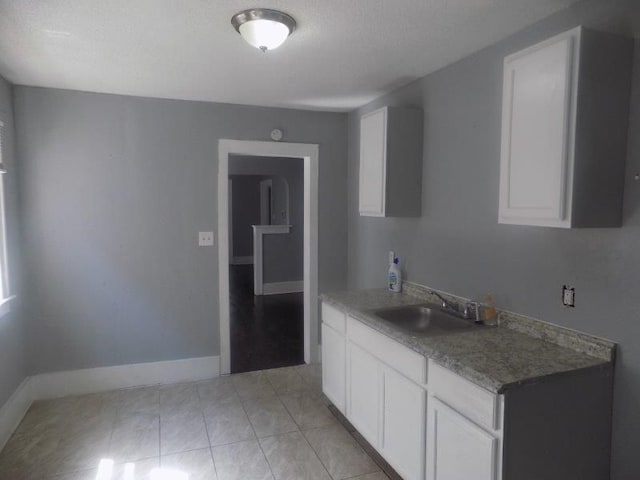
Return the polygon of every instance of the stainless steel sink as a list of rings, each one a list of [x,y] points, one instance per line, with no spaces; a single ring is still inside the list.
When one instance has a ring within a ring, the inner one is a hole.
[[[383,320],[392,324],[401,330],[411,335],[418,336],[429,336],[450,333],[472,329],[480,326],[473,321],[460,318],[447,312],[432,304],[426,304],[422,305],[416,305],[386,308],[373,311],[372,313]]]

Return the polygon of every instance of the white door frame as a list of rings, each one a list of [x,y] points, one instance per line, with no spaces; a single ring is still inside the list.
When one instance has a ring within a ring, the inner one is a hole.
[[[229,258],[231,262],[234,258],[233,245],[233,191],[233,182],[229,177],[228,184],[228,227],[229,241],[228,239],[229,247]]]
[[[229,270],[228,179],[229,156],[233,154],[269,157],[283,157],[298,158],[304,161],[304,337],[304,359],[306,363],[318,362],[318,329],[317,316],[318,294],[318,189],[319,167],[319,148],[317,144],[285,143],[220,139],[218,145],[218,253],[219,289],[220,361],[221,374],[230,374],[230,324],[229,301]]]

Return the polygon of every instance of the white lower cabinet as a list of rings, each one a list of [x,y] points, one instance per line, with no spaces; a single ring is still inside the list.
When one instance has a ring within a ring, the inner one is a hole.
[[[399,342],[370,327],[366,323],[336,307],[322,303],[323,391],[359,432],[396,471],[405,480],[599,480],[609,477],[610,455],[611,408],[613,399],[613,365],[549,382],[532,382],[501,394],[491,391],[431,359],[426,358]]]
[[[346,416],[354,426],[373,447],[378,448],[379,443],[380,403],[380,368],[379,361],[373,356],[355,344],[347,341],[347,405]]]
[[[323,304],[322,345],[324,393],[362,435],[398,473],[405,480],[500,480],[502,405],[499,397],[464,379],[424,357],[332,306]]]
[[[322,376],[323,388],[323,392],[340,411],[345,415],[346,397],[345,383],[346,371],[346,344],[344,334],[340,333],[325,323],[322,323],[322,347],[323,369]]]
[[[347,418],[360,433],[405,480],[424,480],[426,400],[426,359],[406,347],[348,316],[346,332],[347,354],[346,358],[347,374]]]
[[[499,439],[434,397],[430,397],[428,402],[427,429],[427,480],[498,480],[498,448],[500,444]]]
[[[424,479],[425,447],[425,408],[426,392],[424,388],[419,386],[390,368],[382,367],[382,426],[381,442],[379,450],[382,455],[405,480],[413,480]]]

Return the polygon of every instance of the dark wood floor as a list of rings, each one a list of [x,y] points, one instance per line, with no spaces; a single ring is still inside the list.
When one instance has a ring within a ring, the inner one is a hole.
[[[304,363],[303,332],[303,316],[304,312],[303,293],[253,296],[253,265],[231,265],[230,270],[230,326],[231,348],[231,373],[236,373],[295,365]]]

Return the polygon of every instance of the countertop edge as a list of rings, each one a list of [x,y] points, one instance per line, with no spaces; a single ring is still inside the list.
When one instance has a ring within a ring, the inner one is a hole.
[[[503,394],[513,389],[526,386],[549,381],[560,377],[579,374],[587,371],[614,367],[613,358],[608,360],[599,356],[592,356],[577,350],[572,350],[600,362],[590,365],[563,370],[540,376],[532,377],[512,382],[503,382],[476,370],[464,363],[451,358],[445,353],[436,350],[425,348],[418,349],[402,339],[404,334],[399,331],[394,332],[397,336],[392,336],[380,328],[380,321],[372,318],[366,310],[355,308],[333,297],[331,292],[318,296],[321,301],[338,308],[378,332],[398,342],[426,358],[434,361],[451,370],[455,373],[495,394]],[[408,300],[405,305],[411,305],[414,298],[416,304],[424,303],[426,299],[403,292],[403,299]],[[534,335],[529,335],[525,332],[514,330],[519,334],[564,348],[568,347],[556,344]],[[510,328],[501,326],[489,328]]]

